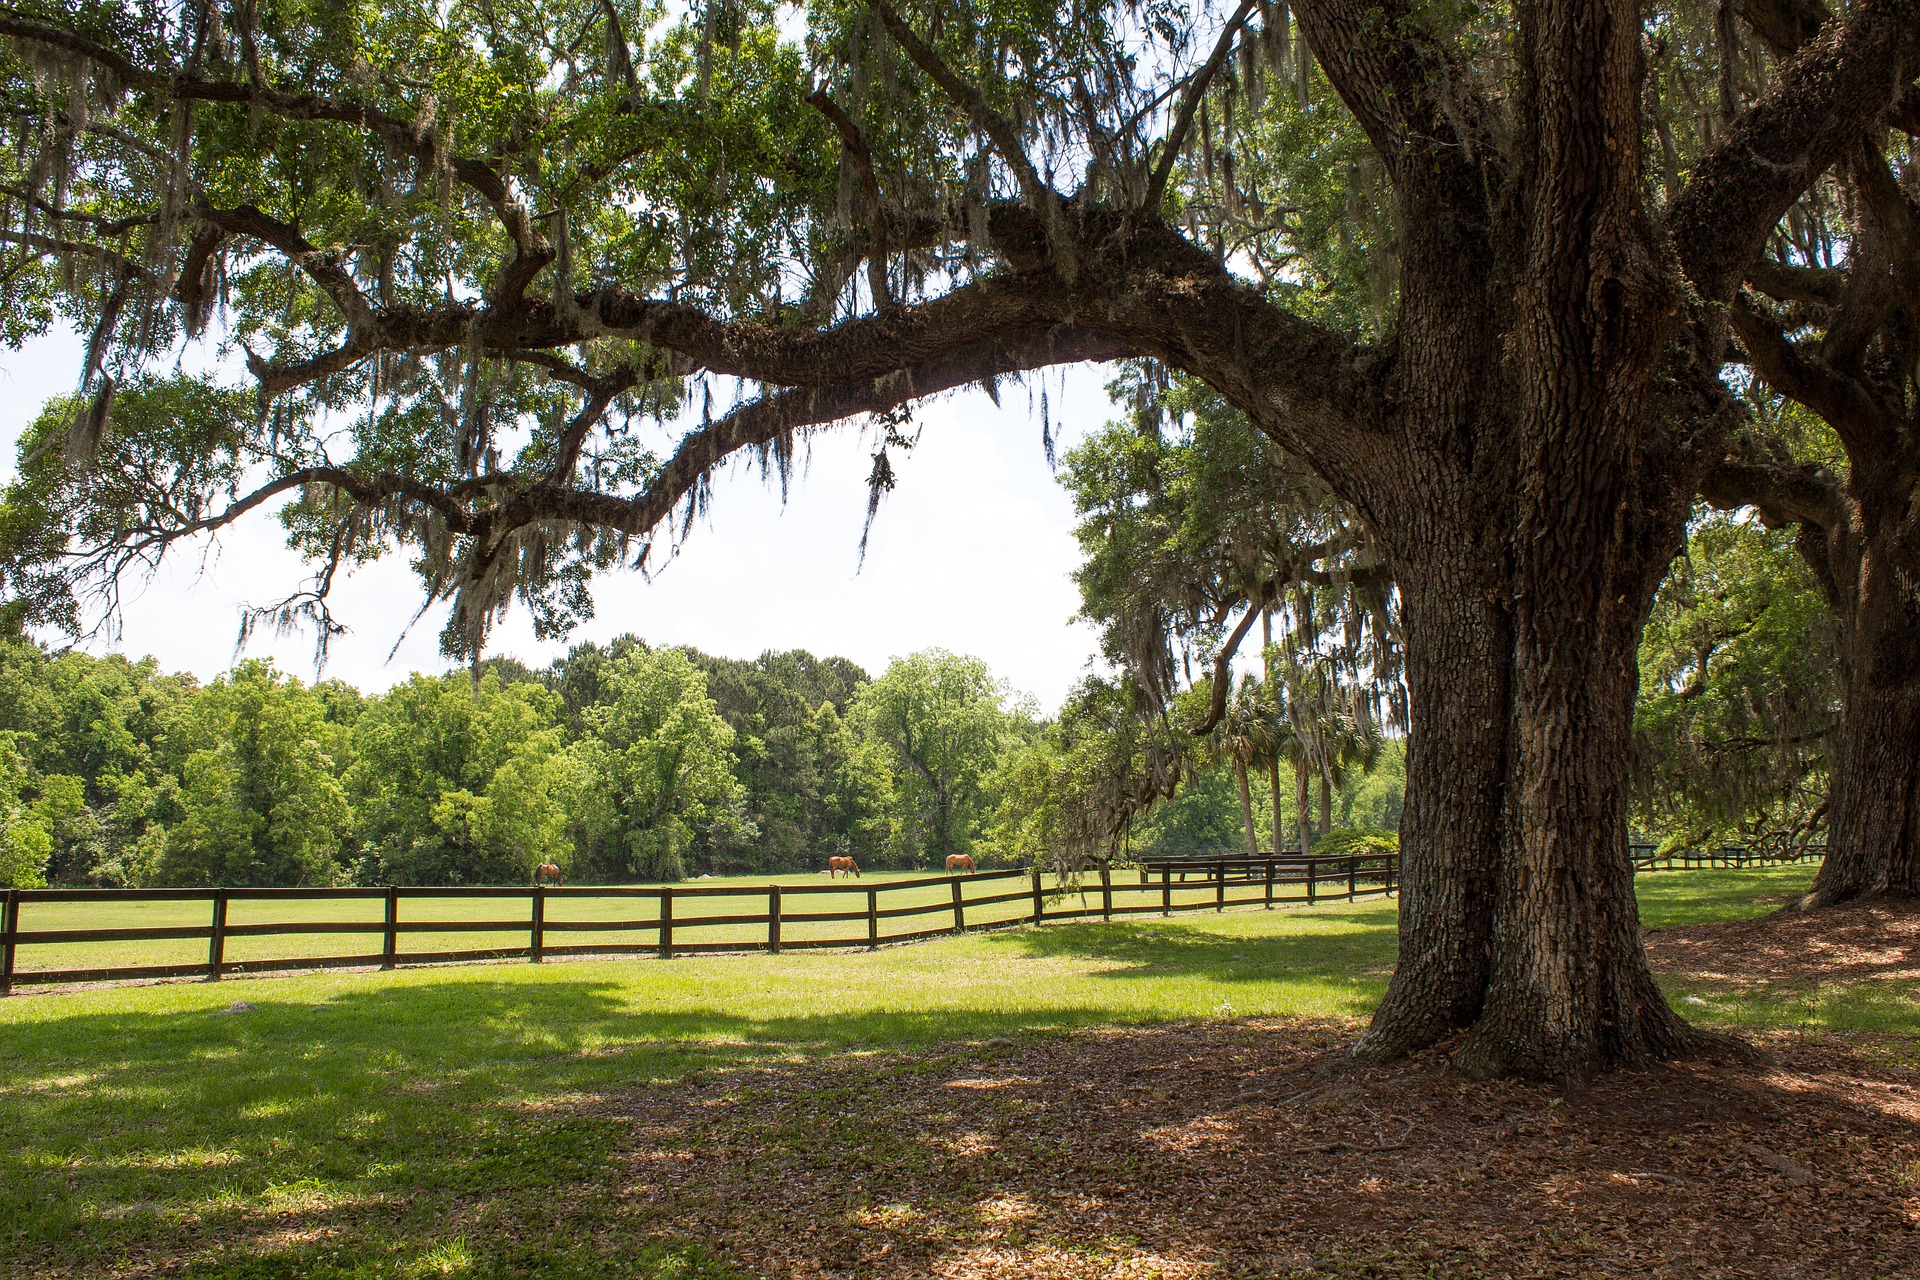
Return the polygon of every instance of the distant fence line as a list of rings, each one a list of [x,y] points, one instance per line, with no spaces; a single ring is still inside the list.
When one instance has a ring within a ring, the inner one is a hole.
[[[1635,871],[1753,867],[1817,861],[1826,856],[1825,844],[1812,844],[1797,849],[1790,846],[1773,848],[1729,845],[1710,850],[1678,850],[1663,854],[1657,853],[1658,845],[1638,841],[1628,845]],[[1164,868],[1184,877],[1190,870],[1222,866],[1233,868],[1261,867],[1271,863],[1282,867],[1297,866],[1301,860],[1297,854],[1249,856],[1243,852],[1215,849],[1201,849],[1183,853],[1142,858],[1139,865],[1159,875]]]
[[[1650,844],[1631,844],[1629,848],[1636,871],[1749,867],[1787,864],[1820,860],[1826,854],[1826,845],[1809,845],[1802,848],[1760,849],[1731,845],[1712,850],[1681,850],[1657,855],[1657,846]]]
[[[1031,906],[1010,917],[974,923],[974,930],[1097,917],[1330,901],[1395,892],[1398,870],[1397,855],[1211,860],[1203,867],[1184,866],[1180,883],[1172,881],[1173,863],[1161,868],[1157,882],[1143,866],[1139,885],[1116,879],[1108,867],[1089,873],[1079,885],[1048,888],[1037,870],[994,871],[851,886],[845,883],[786,885],[427,888],[423,887],[7,890],[0,914],[0,996],[19,985],[150,979],[352,967],[390,969],[400,966],[523,957],[537,963],[551,956],[653,955],[873,947],[965,932],[968,911],[1021,901]],[[74,902],[207,903],[208,923],[117,928],[21,929],[22,907]],[[87,968],[18,968],[16,959],[35,946],[182,940],[207,942],[206,961],[183,964],[142,964]],[[382,939],[379,953],[230,960],[226,953],[230,938],[349,933]],[[273,901],[383,901],[380,921],[283,921],[228,923],[231,903]],[[505,899],[527,904],[527,915],[516,920],[402,919],[402,902]],[[652,913],[630,919],[548,919],[548,904],[586,899],[652,902]],[[403,951],[400,940],[408,934],[518,933],[526,944],[436,951]],[[763,899],[765,911],[676,917],[675,904],[707,898]],[[782,938],[785,925],[865,923],[864,937]],[[808,910],[792,900],[847,893],[865,894],[865,910]],[[763,939],[690,941],[685,932],[718,927],[764,927]],[[551,936],[596,932],[651,933],[652,942],[551,942]],[[944,900],[883,907],[888,896],[950,885]],[[884,933],[882,923],[935,914],[952,916],[939,927]],[[1020,879],[1030,882],[1014,890],[970,896],[969,889]],[[1062,899],[1098,895],[1099,905],[1062,908]]]

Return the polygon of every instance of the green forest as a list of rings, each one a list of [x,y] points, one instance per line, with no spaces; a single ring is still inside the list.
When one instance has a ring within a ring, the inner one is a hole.
[[[951,852],[989,863],[1023,856],[1006,814],[1008,793],[1052,729],[976,660],[933,649],[896,660],[876,678],[850,661],[789,650],[745,662],[623,637],[605,646],[582,645],[539,671],[505,658],[441,675],[416,674],[373,697],[335,680],[308,683],[254,659],[205,684],[142,660],[46,650],[25,640],[0,643],[0,876],[10,887],[522,883],[543,861],[559,865],[570,881],[609,882],[816,869],[833,853],[876,867],[940,866]],[[1211,773],[1139,828],[1142,848],[1231,848],[1241,836],[1234,798]],[[1388,826],[1398,818],[1398,778],[1391,764],[1337,800],[1337,825]]]

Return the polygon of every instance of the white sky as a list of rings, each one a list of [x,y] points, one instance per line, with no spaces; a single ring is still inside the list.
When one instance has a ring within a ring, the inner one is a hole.
[[[999,676],[1052,712],[1097,651],[1093,629],[1072,620],[1079,601],[1070,575],[1078,563],[1070,501],[1046,467],[1039,419],[1022,388],[1007,386],[1000,407],[975,390],[920,408],[921,444],[911,455],[893,457],[899,484],[879,510],[863,569],[857,557],[872,445],[851,425],[817,437],[804,475],[797,472],[784,510],[777,487],[743,464],[715,480],[711,518],[692,533],[678,559],[649,580],[621,571],[595,581],[597,616],[572,639],[602,641],[629,630],[656,644],[690,644],[715,654],[749,659],[770,648],[845,655],[877,674],[891,657],[934,645],[983,658]],[[307,573],[263,511],[224,534],[216,546],[181,554],[146,585],[127,584],[124,629],[114,649],[208,678],[229,667],[242,608],[278,600]],[[352,630],[334,642],[325,673],[375,693],[417,670],[445,669],[436,645],[445,610],[423,617],[389,662],[387,655],[420,599],[404,556],[394,555],[335,585],[334,612]],[[0,355],[0,479],[12,478],[16,438],[48,397],[74,388],[81,343],[64,332]],[[1051,413],[1062,450],[1114,415],[1103,390],[1108,370],[1085,365],[1047,375]],[[246,656],[271,656],[282,669],[308,679],[313,673],[311,634],[262,634],[251,639]],[[495,631],[491,651],[542,665],[567,645],[536,642],[523,609]]]

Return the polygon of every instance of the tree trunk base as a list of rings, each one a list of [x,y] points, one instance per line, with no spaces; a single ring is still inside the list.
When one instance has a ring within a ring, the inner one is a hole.
[[[1381,1066],[1438,1046],[1447,1046],[1451,1065],[1471,1080],[1512,1077],[1549,1080],[1586,1079],[1606,1071],[1638,1069],[1664,1062],[1705,1060],[1764,1066],[1773,1059],[1742,1037],[1690,1024],[1661,1002],[1644,1006],[1630,1033],[1556,1038],[1538,1020],[1516,1027],[1517,1019],[1491,1012],[1465,1027],[1451,1024],[1434,1005],[1396,997],[1391,991],[1366,1031],[1348,1052],[1352,1062]]]
[[[1911,901],[1920,897],[1920,893],[1901,887],[1882,886],[1857,889],[1843,886],[1820,887],[1817,883],[1814,888],[1800,898],[1780,908],[1775,914],[1798,914],[1876,900]]]

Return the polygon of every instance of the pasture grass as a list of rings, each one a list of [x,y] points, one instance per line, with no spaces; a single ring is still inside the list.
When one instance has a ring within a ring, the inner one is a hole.
[[[994,1051],[986,1043],[1102,1026],[1245,1016],[1361,1019],[1383,992],[1395,951],[1395,904],[1377,900],[1268,912],[1258,910],[1020,928],[875,951],[505,964],[105,988],[0,1000],[0,1273],[18,1277],[122,1274],[165,1266],[174,1274],[249,1280],[456,1276],[723,1278],[729,1267],[609,1173],[616,1148],[634,1140],[616,1102],[625,1091],[711,1079],[753,1064],[801,1065],[833,1055],[942,1047],[957,1062]],[[1650,924],[1748,916],[1806,885],[1811,867],[1643,875],[1639,893]],[[1771,1025],[1776,1012],[1750,996],[1715,1003],[1716,1022]],[[1880,1014],[1813,996],[1801,1012],[1835,1027]]]

